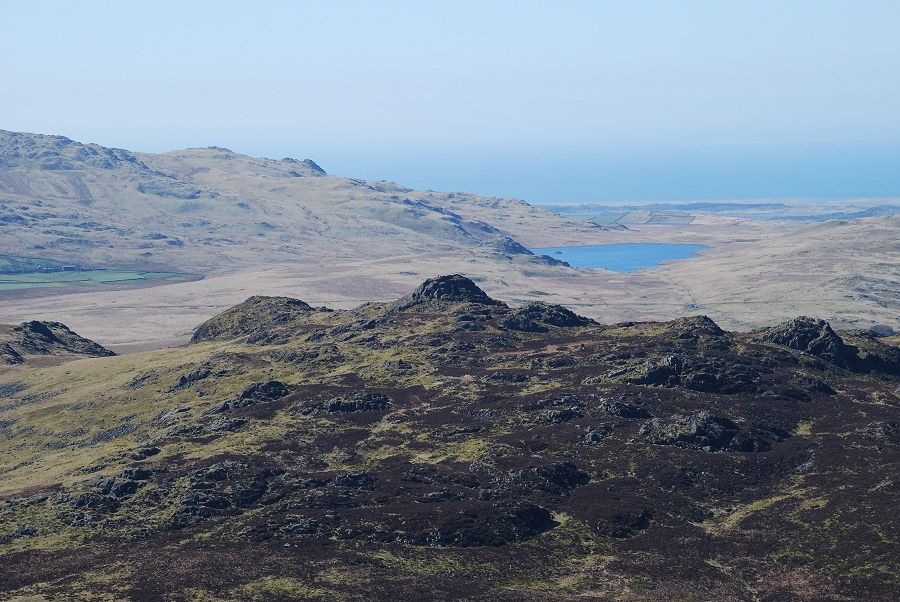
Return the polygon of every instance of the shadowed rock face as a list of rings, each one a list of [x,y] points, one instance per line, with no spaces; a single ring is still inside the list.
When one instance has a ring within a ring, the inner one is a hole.
[[[11,365],[21,363],[25,360],[20,353],[11,345],[8,343],[2,343],[0,346],[0,364]]]
[[[502,303],[491,298],[471,280],[459,274],[444,276],[428,279],[411,294],[410,298],[413,302],[432,301],[474,303],[488,305],[498,305]]]

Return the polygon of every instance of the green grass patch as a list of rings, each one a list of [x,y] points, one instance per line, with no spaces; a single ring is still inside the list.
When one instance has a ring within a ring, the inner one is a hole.
[[[115,284],[129,282],[152,281],[177,279],[182,276],[175,272],[143,272],[123,270],[96,270],[94,271],[32,272],[13,274],[0,274],[0,290],[8,290],[65,286],[82,285],[94,285]]]

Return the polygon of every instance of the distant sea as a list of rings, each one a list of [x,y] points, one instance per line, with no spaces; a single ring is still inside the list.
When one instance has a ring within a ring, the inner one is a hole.
[[[866,198],[900,198],[900,144],[840,143],[768,144],[721,146],[673,146],[640,149],[600,150],[539,148],[532,151],[390,151],[360,154],[337,153],[316,158],[330,173],[372,179],[388,179],[418,189],[473,192],[480,194],[519,198],[534,203],[676,201],[751,199],[803,199],[814,201]]]

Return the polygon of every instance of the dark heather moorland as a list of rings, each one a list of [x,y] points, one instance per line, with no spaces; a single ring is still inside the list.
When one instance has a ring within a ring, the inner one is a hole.
[[[704,316],[670,321],[602,325],[559,306],[537,303],[511,308],[460,275],[432,279],[397,301],[334,311],[284,297],[253,297],[200,325],[189,345],[119,358],[57,324],[37,323],[3,330],[0,376],[0,596],[5,599],[264,600],[324,599],[369,600],[460,598],[491,600],[648,599],[721,600],[896,600],[898,592],[898,497],[900,349],[863,331],[835,331],[825,322],[803,317],[752,332],[728,333]]]

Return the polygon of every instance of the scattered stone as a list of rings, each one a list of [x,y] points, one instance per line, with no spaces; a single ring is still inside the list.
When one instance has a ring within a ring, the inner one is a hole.
[[[599,404],[599,409],[609,414],[623,418],[648,418],[652,415],[644,409],[631,403],[616,401],[604,401]]]
[[[212,370],[206,366],[202,366],[187,374],[180,376],[178,381],[172,388],[173,391],[183,389],[194,383],[198,382],[207,378],[212,375]]]
[[[550,409],[545,411],[543,415],[544,421],[550,424],[560,424],[576,418],[582,417],[585,414],[577,407],[576,406],[560,409]]]
[[[518,372],[503,372],[497,371],[485,376],[482,380],[483,382],[492,383],[520,383],[528,381],[530,377],[526,374]]]
[[[103,430],[98,433],[92,438],[91,443],[93,445],[102,442],[106,442],[133,433],[138,427],[134,424],[127,422],[119,426]]]
[[[344,397],[337,397],[322,403],[309,404],[301,408],[301,413],[305,415],[321,413],[331,413],[386,412],[392,405],[391,400],[383,394],[372,392],[359,392],[348,398]]]
[[[9,398],[30,388],[27,384],[19,382],[11,382],[13,383],[0,384],[0,399]]]
[[[343,487],[362,489],[370,489],[373,487],[375,480],[373,476],[367,472],[362,472],[358,473],[347,473],[336,476],[333,480],[333,484]]]
[[[900,443],[900,429],[896,422],[879,421],[875,421],[860,428],[856,431],[862,434],[867,438],[877,441],[893,443]]]
[[[37,529],[30,525],[21,525],[16,528],[13,534],[14,539],[31,536],[37,534]]]
[[[593,444],[601,442],[604,436],[604,433],[597,431],[588,431],[584,437],[584,442],[589,444]]]

